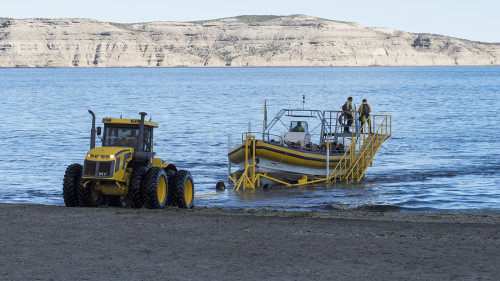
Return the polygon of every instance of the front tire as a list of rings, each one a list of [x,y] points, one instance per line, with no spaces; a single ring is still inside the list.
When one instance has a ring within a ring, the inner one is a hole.
[[[145,207],[151,209],[160,209],[164,208],[167,202],[168,196],[168,181],[167,176],[165,172],[162,168],[156,167],[152,167],[147,173],[145,178],[143,198]]]
[[[191,209],[194,205],[194,184],[193,179],[189,171],[181,170],[175,174],[173,187],[172,194],[172,201],[180,208],[186,208]]]
[[[96,207],[103,203],[103,197],[102,193],[98,190],[95,189],[94,184],[93,182],[89,182],[86,186],[80,185],[79,189],[78,190],[78,200],[81,207]]]
[[[82,168],[83,168],[81,164],[76,163],[68,166],[65,172],[63,183],[63,196],[64,202],[67,207],[75,207],[79,205],[78,200],[78,190],[82,183]]]

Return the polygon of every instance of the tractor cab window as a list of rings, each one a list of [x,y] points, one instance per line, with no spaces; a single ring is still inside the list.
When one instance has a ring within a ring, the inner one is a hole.
[[[290,130],[290,132],[304,132],[308,133],[308,126],[307,122],[303,121],[291,121]]]
[[[146,127],[144,129],[143,147],[143,151],[150,152],[152,151],[152,128]]]
[[[103,141],[103,146],[112,146],[133,147],[137,147],[138,143],[139,128],[131,127],[122,127],[106,126],[104,130]]]

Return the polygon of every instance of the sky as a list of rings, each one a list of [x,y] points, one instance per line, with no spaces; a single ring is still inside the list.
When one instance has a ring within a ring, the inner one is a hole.
[[[432,33],[476,41],[500,43],[500,0],[420,0],[416,1],[406,0],[300,0],[184,0],[112,0],[0,0],[0,17],[20,19],[29,18],[86,18],[115,23],[134,23],[158,21],[191,21],[217,19],[242,15],[287,15],[300,14],[333,20],[355,22],[367,27],[383,27],[415,33]]]

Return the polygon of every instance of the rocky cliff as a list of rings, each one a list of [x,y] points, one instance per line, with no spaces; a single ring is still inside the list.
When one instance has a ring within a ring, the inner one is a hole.
[[[158,22],[134,24],[117,24],[85,19],[0,19],[0,67],[157,67],[202,66],[216,67],[225,66],[421,66],[446,65],[500,65],[500,44],[475,42],[437,35],[410,33],[383,28],[367,28],[355,23],[328,20],[301,15],[287,16],[245,16],[198,22]]]

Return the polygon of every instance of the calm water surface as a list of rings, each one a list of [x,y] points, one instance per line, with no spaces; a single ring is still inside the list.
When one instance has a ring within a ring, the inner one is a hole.
[[[254,130],[261,130],[264,100],[267,100],[269,118],[283,108],[302,108],[302,95],[306,95],[306,108],[338,110],[348,96],[353,96],[355,105],[367,98],[374,114],[392,114],[392,137],[384,143],[362,182],[355,185],[323,185],[291,188],[275,187],[270,191],[238,192],[227,190],[221,196],[197,199],[197,207],[260,208],[326,211],[344,209],[390,210],[414,212],[433,212],[500,213],[500,133],[497,128],[500,103],[500,67],[453,67],[369,68],[172,68],[150,69],[0,69],[0,115],[2,122],[0,129],[0,202],[63,205],[62,180],[66,167],[72,163],[82,163],[89,144],[91,117],[86,110],[93,109],[99,121],[102,117],[138,118],[141,110],[161,126],[155,131],[156,155],[192,172],[197,194],[213,193],[217,181],[227,179],[227,139],[230,134],[235,146],[251,120]]]

